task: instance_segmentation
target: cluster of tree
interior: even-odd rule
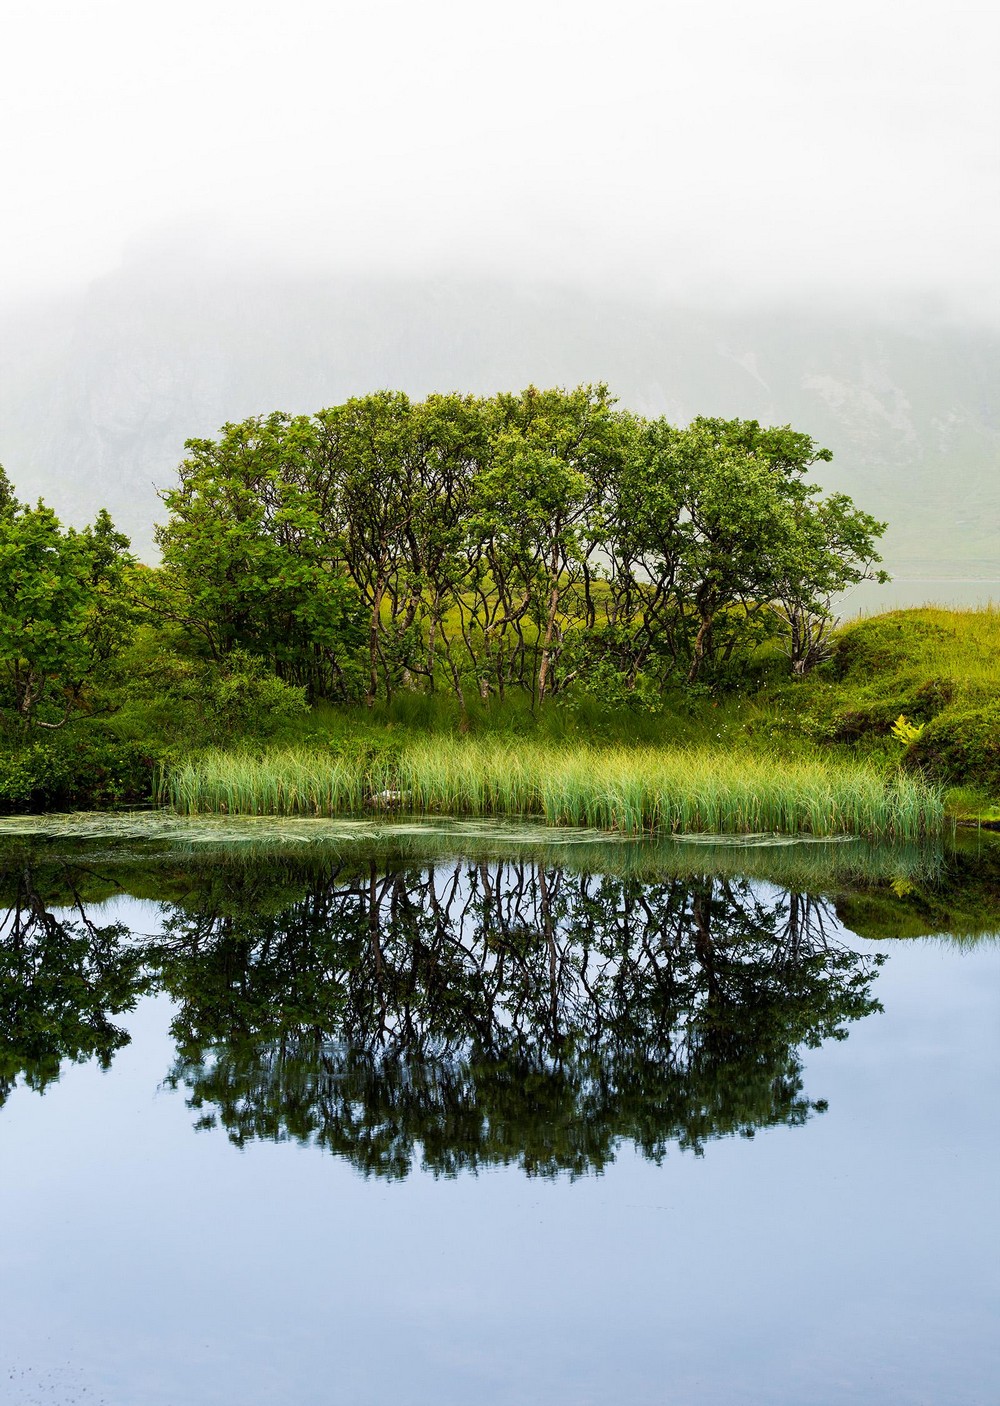
[[[110,1018],[132,1009],[145,987],[144,958],[141,948],[129,941],[129,932],[123,923],[98,924],[89,916],[70,865],[60,864],[59,913],[55,912],[52,894],[42,894],[31,855],[5,854],[1,868],[6,910],[0,917],[0,1108],[20,1078],[39,1093],[58,1078],[64,1062],[94,1058],[107,1070],[115,1053],[129,1043],[129,1035]]]
[[[518,688],[541,700],[576,684],[614,694],[706,678],[756,646],[769,632],[782,639],[796,671],[808,669],[823,653],[834,593],[878,573],[876,543],[885,527],[840,494],[823,498],[807,476],[813,464],[832,457],[804,434],[751,421],[698,419],[684,429],[619,410],[603,385],[493,396],[434,395],[417,404],[401,393],[380,392],[307,416],[274,415],[224,427],[219,440],[189,440],[177,486],[163,494],[170,518],[161,529],[160,611],[196,636],[214,656],[238,647],[267,657],[281,676],[326,696],[391,697],[395,690],[451,688],[463,704],[471,686],[485,699]]]
[[[225,426],[217,440],[190,440],[176,485],[162,494],[169,520],[156,531],[163,565],[140,569],[105,512],[85,531],[63,530],[49,508],[19,504],[0,470],[0,666],[6,674],[6,707],[22,720],[57,725],[79,699],[82,686],[125,644],[137,619],[168,630],[190,660],[251,660],[312,697],[373,702],[401,690],[453,690],[464,710],[470,691],[486,699],[518,689],[539,701],[575,687],[616,701],[654,696],[668,684],[716,679],[770,636],[781,641],[798,673],[823,657],[834,593],[879,573],[876,543],[885,527],[840,494],[822,498],[808,471],[831,456],[803,433],[736,420],[697,419],[684,429],[618,409],[603,385],[489,396],[436,395],[416,404],[401,393],[379,392],[305,417],[275,414]]]
[[[347,1159],[367,1175],[405,1177],[417,1156],[438,1175],[515,1162],[533,1175],[581,1174],[608,1165],[624,1140],[657,1162],[674,1146],[700,1153],[712,1139],[782,1124],[796,1127],[822,1106],[805,1095],[798,1046],[843,1036],[843,1026],[880,1008],[869,992],[877,963],[848,950],[835,939],[833,912],[825,902],[704,875],[660,881],[571,873],[531,861],[457,862],[434,866],[372,865],[319,876],[306,896],[277,915],[260,915],[258,893],[246,918],[185,904],[165,925],[170,959],[164,979],[180,1006],[172,1028],[180,1055],[168,1082],[186,1088],[203,1128],[221,1124],[237,1145],[260,1138],[317,1144]]]

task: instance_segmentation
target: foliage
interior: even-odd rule
[[[921,769],[937,779],[960,784],[975,783],[990,790],[994,796],[1000,796],[1000,702],[995,701],[979,707],[952,709],[931,720],[921,730],[920,735],[911,742],[906,755],[907,764]]]
[[[112,880],[84,853],[78,865],[21,849],[3,854],[0,877],[10,912],[0,932],[0,1104],[20,1075],[39,1092],[58,1076],[62,1061],[95,1057],[105,1068],[129,1037],[112,1021],[148,989],[165,990],[173,1000],[177,1055],[166,1084],[185,1089],[201,1130],[221,1124],[236,1145],[262,1138],[312,1143],[344,1157],[367,1176],[402,1177],[418,1157],[438,1176],[513,1162],[534,1176],[577,1175],[609,1165],[623,1139],[657,1163],[675,1146],[701,1156],[713,1139],[778,1125],[799,1126],[825,1106],[804,1094],[801,1050],[845,1035],[847,1025],[880,1009],[870,991],[880,959],[851,952],[834,938],[831,905],[806,895],[705,874],[649,878],[571,872],[535,859],[398,863],[395,859],[282,866],[260,860],[228,867],[173,855],[148,892],[164,906],[161,936],[136,942],[120,924],[98,926],[88,914],[86,892],[104,897]],[[132,865],[132,880],[148,871],[144,860]]]
[[[81,531],[62,529],[54,513],[40,502],[34,509],[14,502],[0,483],[0,707],[7,723],[16,722],[22,729],[62,727],[73,709],[82,705],[84,686],[126,643],[133,623],[134,563],[128,552],[128,539],[116,532],[107,513],[100,513],[94,525]]]
[[[198,747],[224,747],[252,777],[237,787],[249,808],[363,807],[377,772],[382,790],[418,790],[436,774],[420,805],[541,814],[615,826],[703,825],[701,757],[723,754],[706,783],[720,828],[814,826],[811,794],[835,808],[823,825],[877,832],[889,825],[911,834],[940,820],[915,790],[900,810],[900,783],[973,786],[1000,797],[992,707],[1000,691],[1000,612],[899,611],[830,631],[829,593],[874,570],[879,525],[842,497],[821,498],[808,475],[830,456],[800,432],[750,421],[697,419],[684,429],[622,412],[602,385],[494,396],[431,396],[420,403],[388,390],[307,416],[272,415],[225,427],[218,440],[191,440],[162,534],[163,568],[137,567],[106,513],[84,531],[64,530],[48,508],[21,506],[0,470],[0,764],[0,806],[111,804],[148,799],[159,766],[177,776]],[[615,745],[651,747],[650,774],[671,798],[675,781],[689,790],[681,800],[628,799],[641,758],[613,752]],[[861,763],[845,812],[826,783]],[[675,759],[670,777],[659,766],[666,748],[698,754]],[[255,754],[265,740],[277,751],[258,765]],[[454,744],[457,732],[483,745],[464,750]],[[814,768],[803,790],[796,768]]]
[[[825,906],[797,895],[759,896],[750,884],[709,879],[650,881],[568,873],[523,860],[445,865],[347,864],[316,875],[305,894],[280,914],[261,913],[257,878],[252,872],[236,924],[210,902],[184,901],[165,923],[163,980],[179,1005],[173,1032],[179,1055],[169,1082],[186,1089],[202,1129],[221,1124],[237,1146],[261,1137],[315,1144],[347,1158],[366,1175],[405,1176],[419,1148],[425,1166],[441,1175],[513,1161],[533,1175],[578,1174],[607,1165],[624,1137],[657,1162],[672,1143],[699,1154],[712,1138],[781,1123],[798,1125],[821,1107],[803,1097],[796,1046],[844,1036],[844,1024],[878,1009],[869,992],[876,966],[830,941]]]
[[[268,737],[289,720],[309,713],[304,687],[289,684],[272,673],[260,658],[237,648],[218,660],[193,658],[177,652],[157,636],[146,634],[129,656],[129,675],[119,690],[119,699],[125,706],[120,725],[137,727],[143,735],[154,733],[174,739],[178,745],[192,747],[237,737]]]
[[[357,595],[332,559],[322,524],[322,504],[305,479],[305,468],[317,439],[309,419],[278,414],[224,427],[220,441],[188,440],[189,457],[180,466],[180,485],[162,494],[171,516],[167,525],[156,530],[164,569],[151,578],[148,607],[153,617],[178,622],[214,661],[236,649],[261,656],[284,678],[332,697],[351,697],[357,684],[353,653],[362,639]]]
[[[924,771],[939,784],[975,785],[1000,797],[1000,769],[996,757],[996,699],[1000,690],[1000,612],[996,608],[955,612],[929,607],[895,612],[852,623],[839,632],[825,679],[814,682],[827,690],[825,735],[871,752],[880,737],[905,743],[904,766]],[[901,716],[908,724],[903,736],[898,726]]]
[[[154,580],[152,608],[185,628],[214,659],[237,647],[261,655],[285,678],[306,685],[313,696],[391,700],[401,690],[451,691],[467,714],[470,700],[524,691],[536,702],[564,693],[604,659],[627,691],[720,677],[736,659],[746,659],[768,634],[781,636],[799,673],[823,655],[833,592],[877,574],[875,543],[884,528],[840,494],[822,501],[806,474],[831,456],[801,432],[741,420],[697,419],[684,430],[617,409],[604,384],[479,397],[432,396],[417,404],[400,392],[382,391],[306,416],[270,415],[223,427],[219,440],[190,440],[177,487],[162,494],[171,518],[158,532],[165,568]]]
[[[910,722],[905,715],[901,713],[893,724],[891,731],[893,737],[904,745],[908,746],[919,739],[924,729],[924,724],[916,725]]]
[[[93,1056],[107,1069],[115,1053],[129,1042],[127,1033],[112,1022],[111,1017],[133,1008],[142,989],[142,953],[124,944],[128,932],[121,923],[97,925],[89,918],[70,882],[76,915],[61,918],[46,909],[35,886],[30,861],[19,866],[10,905],[0,924],[0,1107],[6,1101],[19,1074],[31,1088],[41,1092],[58,1077],[63,1060],[83,1061]]]
[[[165,759],[164,749],[154,740],[139,741],[118,735],[105,724],[77,722],[58,732],[13,749],[0,750],[0,809],[33,810],[72,806],[104,807],[132,803],[148,803],[152,798],[159,770]]]
[[[929,606],[916,609],[898,610],[849,623],[839,631],[829,673],[837,680],[874,691],[879,696],[912,694],[913,701],[906,714],[925,720],[955,699],[986,699],[1000,691],[1000,609],[991,607],[975,610],[950,610]]]

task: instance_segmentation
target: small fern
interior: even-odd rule
[[[891,735],[904,745],[907,746],[919,739],[924,730],[924,724],[916,725],[911,723],[904,714],[900,714],[892,726]]]

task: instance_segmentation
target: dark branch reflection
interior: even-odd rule
[[[95,1058],[107,1069],[115,1053],[130,1041],[126,1032],[111,1018],[133,1008],[144,985],[144,954],[129,942],[129,930],[121,923],[98,925],[91,921],[71,870],[63,865],[61,903],[66,908],[57,916],[41,897],[30,861],[4,873],[7,911],[0,916],[0,1106],[4,1105],[19,1077],[39,1093],[58,1077],[63,1062]]]
[[[157,939],[138,939],[120,923],[98,924],[88,914],[88,900],[117,891],[114,871],[7,858],[1,875],[7,914],[0,926],[0,1104],[19,1077],[39,1091],[57,1076],[62,1062],[95,1058],[106,1068],[129,1037],[114,1020],[149,989],[170,994],[177,1056],[166,1083],[184,1091],[202,1129],[220,1125],[237,1146],[259,1138],[313,1144],[345,1158],[366,1175],[402,1178],[417,1164],[443,1176],[511,1162],[536,1175],[579,1174],[604,1168],[624,1142],[658,1162],[672,1145],[700,1154],[711,1139],[803,1122],[822,1105],[804,1092],[801,1051],[845,1034],[846,1025],[880,1008],[870,993],[878,959],[845,948],[829,902],[754,881],[707,875],[649,879],[576,872],[531,860],[325,862],[300,870],[271,864],[168,864],[143,880],[160,897],[165,922]]]
[[[712,1138],[805,1121],[817,1107],[804,1093],[799,1049],[843,1036],[845,1024],[879,1008],[869,992],[878,958],[863,958],[835,940],[832,910],[825,902],[740,881],[706,876],[649,883],[639,879],[571,873],[527,862],[493,862],[329,871],[281,912],[259,911],[257,892],[215,903],[185,903],[171,911],[156,959],[162,983],[179,1004],[173,1028],[179,1056],[168,1082],[185,1090],[203,1128],[220,1123],[238,1146],[259,1138],[314,1143],[348,1159],[365,1174],[403,1178],[417,1160],[438,1175],[511,1162],[542,1176],[601,1169],[624,1141],[658,1161],[672,1144],[699,1153]]]

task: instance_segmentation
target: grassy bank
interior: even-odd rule
[[[244,667],[238,678],[208,673],[145,642],[121,673],[61,730],[43,733],[12,729],[0,739],[0,810],[103,809],[167,798],[183,811],[291,814],[361,813],[379,791],[403,791],[416,811],[531,816],[638,832],[653,828],[802,831],[819,834],[905,835],[934,830],[942,792],[949,817],[972,823],[995,821],[1000,807],[1000,610],[948,611],[927,607],[852,622],[839,630],[831,659],[804,678],[791,679],[786,662],[762,649],[740,674],[712,688],[677,685],[615,706],[584,688],[533,707],[529,696],[468,700],[465,710],[445,691],[404,690],[370,708],[306,702],[275,680]]]
[[[940,793],[917,776],[884,777],[874,767],[700,751],[512,745],[492,740],[440,738],[411,744],[393,758],[338,756],[307,749],[273,750],[256,754],[213,750],[173,767],[165,776],[160,798],[183,814],[330,815],[390,807],[418,813],[541,817],[548,823],[590,826],[631,834],[662,830],[742,834],[766,832],[828,836],[847,834],[907,840],[940,830],[944,817]]]

